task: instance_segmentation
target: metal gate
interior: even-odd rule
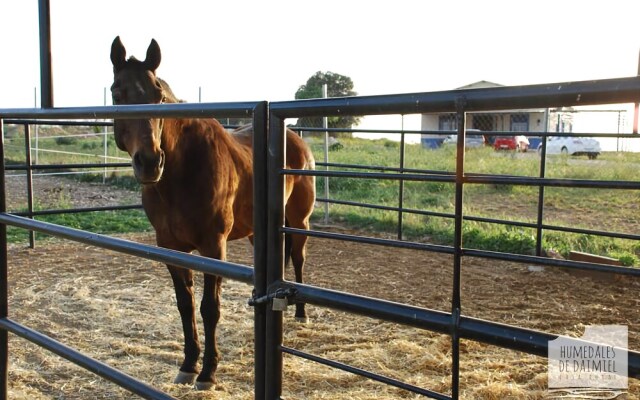
[[[550,179],[544,177],[544,161],[540,177],[526,177],[466,174],[464,145],[466,113],[488,111],[637,102],[640,97],[640,77],[596,81],[413,94],[334,99],[305,100],[270,103],[269,173],[268,203],[270,208],[268,247],[277,251],[268,253],[267,272],[269,294],[279,290],[290,294],[290,302],[299,301],[450,335],[452,350],[451,396],[414,386],[383,376],[282,346],[282,314],[277,311],[267,311],[266,399],[279,399],[282,389],[282,354],[288,354],[305,358],[436,399],[458,399],[460,395],[460,338],[469,339],[546,357],[549,342],[559,336],[542,332],[469,317],[463,315],[460,281],[462,257],[474,257],[640,276],[640,269],[545,258],[539,256],[500,253],[463,247],[463,189],[465,185],[479,184],[524,185],[539,187],[542,194],[545,187],[571,187],[613,189],[640,189],[640,182],[569,179]],[[312,230],[309,236],[395,247],[416,249],[453,255],[453,270],[451,312],[447,313],[290,282],[284,279],[282,233],[301,234],[301,230],[285,227],[282,184],[284,175],[309,175],[337,177],[351,177],[363,179],[390,179],[400,181],[428,181],[453,183],[455,187],[455,234],[453,246],[446,246],[341,234]],[[284,127],[286,118],[345,115],[411,114],[415,113],[455,113],[457,121],[457,151],[455,175],[450,176],[423,171],[365,172],[284,170]],[[638,376],[640,372],[640,352],[629,351],[629,376]],[[541,207],[538,214],[537,230],[560,228],[543,225]],[[620,235],[638,241],[640,235]],[[604,232],[590,232],[615,237],[619,235]],[[539,135],[545,138],[552,135],[545,132]],[[544,160],[546,140],[541,154]],[[403,210],[400,204],[397,210],[400,214]],[[503,132],[496,135],[514,133]]]
[[[256,297],[273,297],[278,293],[286,293],[292,302],[299,301],[450,335],[452,347],[451,395],[436,392],[284,346],[282,342],[282,311],[273,311],[268,303],[255,304],[255,399],[280,399],[284,376],[282,368],[283,353],[301,357],[357,374],[436,399],[459,398],[459,381],[460,339],[465,338],[542,356],[547,356],[548,342],[558,337],[551,334],[464,316],[462,310],[463,301],[460,291],[461,261],[463,257],[476,257],[591,270],[638,276],[638,269],[463,248],[463,186],[472,184],[491,183],[545,187],[588,187],[612,189],[640,189],[639,182],[602,181],[540,178],[465,174],[464,140],[458,141],[456,175],[433,174],[426,171],[365,172],[284,170],[284,124],[286,118],[342,114],[395,114],[437,112],[455,112],[459,121],[457,135],[465,137],[465,112],[501,109],[634,102],[640,92],[640,77],[599,81],[430,93],[268,103],[262,102],[206,104],[145,105],[67,109],[0,109],[0,118],[42,119],[97,118],[252,116],[254,125],[255,203],[265,205],[255,208],[255,268],[175,252],[31,220],[7,213],[4,191],[0,198],[0,356],[1,398],[7,398],[8,357],[7,334],[11,332],[44,347],[145,398],[169,399],[167,395],[10,319],[8,307],[6,226],[10,225],[46,233],[104,248],[219,275],[254,285]],[[283,178],[287,175],[345,176],[366,179],[391,179],[401,181],[433,181],[448,182],[455,185],[455,238],[453,247],[400,240],[371,238],[313,230],[307,233],[284,225]],[[298,234],[401,248],[408,248],[454,255],[454,274],[451,284],[452,298],[450,313],[289,282],[284,279],[283,237],[285,233]],[[636,377],[640,372],[640,353],[629,352],[629,374]],[[4,186],[4,168],[0,173],[0,186]],[[540,222],[540,229],[552,229]],[[632,239],[640,239],[637,235],[626,235]],[[0,145],[0,157],[5,149]]]
[[[640,269],[627,268],[465,248],[463,244],[463,188],[467,185],[490,183],[544,187],[584,187],[640,190],[640,182],[601,181],[570,179],[556,179],[523,177],[465,174],[464,140],[457,140],[457,165],[454,175],[433,174],[427,171],[361,172],[284,170],[285,120],[291,118],[336,115],[371,115],[452,112],[456,117],[458,138],[466,137],[465,113],[500,110],[639,102],[640,98],[640,77],[556,84],[409,94],[267,103],[263,102],[200,104],[147,105],[53,109],[48,0],[40,0],[40,30],[43,109],[0,109],[0,130],[4,119],[138,118],[143,117],[252,117],[254,128],[254,204],[264,205],[254,209],[254,268],[166,250],[31,220],[7,213],[4,189],[5,171],[3,162],[0,171],[0,347],[0,399],[8,398],[8,332],[31,341],[145,398],[166,399],[171,397],[125,374],[86,356],[9,318],[7,274],[7,225],[33,230],[100,247],[254,284],[256,298],[273,297],[277,293],[287,293],[291,301],[298,301],[450,335],[452,350],[451,395],[442,394],[284,346],[282,312],[273,310],[264,302],[255,305],[255,399],[278,400],[282,394],[283,370],[283,353],[301,357],[357,374],[436,399],[458,399],[460,395],[460,339],[465,338],[546,357],[549,341],[559,337],[551,334],[469,317],[463,314],[463,301],[460,291],[461,261],[464,257],[475,257],[640,276]],[[307,233],[284,226],[283,178],[285,174],[356,177],[363,179],[391,179],[401,181],[426,181],[447,182],[455,185],[455,237],[452,247],[398,240],[371,238],[312,230]],[[453,256],[453,270],[451,312],[443,312],[290,282],[284,279],[284,248],[283,237],[284,233],[295,234],[449,254]],[[640,353],[629,351],[629,376],[640,376]],[[539,230],[553,228],[543,224],[540,215],[536,226]],[[640,240],[638,234],[625,236],[633,240]],[[0,157],[4,160],[4,144],[0,148]],[[548,133],[536,133],[544,138]]]

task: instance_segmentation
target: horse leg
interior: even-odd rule
[[[315,182],[313,177],[303,177],[293,185],[291,193],[287,201],[285,213],[286,222],[290,227],[305,230],[309,230],[310,226],[309,219],[313,210],[315,199]],[[295,279],[297,283],[304,283],[303,274],[306,255],[306,245],[308,238],[306,235],[296,234],[292,234],[287,242],[285,247],[290,247],[290,254],[294,269]],[[296,321],[304,323],[308,322],[308,318],[306,312],[304,303],[296,303],[296,308],[295,317]]]
[[[216,382],[215,375],[218,366],[219,358],[219,351],[217,345],[216,330],[220,317],[220,300],[222,279],[221,277],[208,274],[204,274],[204,282],[203,293],[200,310],[203,321],[205,340],[205,348],[202,369],[196,380],[195,387],[199,390],[208,390],[212,388]],[[221,234],[219,239],[215,241],[214,246],[210,249],[201,249],[200,253],[204,256],[224,260],[226,259],[226,240]]]
[[[181,319],[183,328],[184,340],[184,359],[174,383],[179,384],[193,384],[198,372],[197,363],[200,352],[200,345],[198,337],[195,314],[194,288],[193,273],[191,270],[168,265],[173,282],[176,295],[177,304]]]
[[[304,283],[303,274],[304,267],[306,256],[306,248],[307,236],[303,235],[291,235],[291,259],[294,267],[295,281],[298,283]],[[308,319],[305,308],[305,303],[299,302],[296,305],[295,318],[297,322],[307,323]],[[308,224],[306,228],[308,230]]]

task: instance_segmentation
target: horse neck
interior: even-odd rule
[[[164,97],[163,103],[180,103],[185,101],[178,99],[175,95],[167,82],[162,79],[158,77],[156,77],[157,80],[160,84],[162,88]]]
[[[181,122],[177,119],[163,119],[162,124],[161,142],[164,151],[169,153],[174,150],[181,127]],[[163,94],[163,103],[180,103],[184,102],[176,97],[172,90],[167,82],[157,76],[156,78],[162,88]]]

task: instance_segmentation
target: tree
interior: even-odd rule
[[[327,84],[327,97],[339,97],[354,96],[358,94],[353,89],[354,85],[352,79],[346,76],[331,72],[324,72],[318,71],[307,80],[306,84],[300,86],[295,95],[295,99],[301,99],[322,98],[322,88],[323,84]],[[328,128],[350,128],[360,121],[360,117],[350,116],[328,116]],[[301,127],[322,127],[322,117],[303,117],[298,120],[296,126]]]

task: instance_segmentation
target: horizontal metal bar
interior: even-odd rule
[[[358,295],[294,282],[284,281],[269,289],[271,293],[279,289],[290,289],[294,291],[293,298],[297,301],[357,314],[390,322],[433,331],[444,334],[449,334],[451,330],[451,315],[446,312],[422,308],[385,300]]]
[[[571,233],[577,233],[581,234],[608,237],[631,240],[640,240],[640,235],[636,234],[632,234],[617,232],[596,231],[596,230],[576,228],[565,227],[543,224],[540,229]]]
[[[480,134],[491,136],[515,136],[520,135],[528,137],[539,137],[543,138],[550,137],[592,137],[615,138],[640,138],[637,134],[627,133],[589,132],[564,132],[542,131],[511,131],[497,130],[495,131],[481,131]],[[417,134],[439,135],[443,138],[450,135],[457,136],[458,130],[400,130],[378,129],[359,129],[337,128],[303,127],[290,127],[288,128],[298,132],[318,132],[351,133],[400,134],[412,135]],[[478,132],[468,132],[468,134],[475,134]],[[596,110],[587,110],[587,112],[598,111]]]
[[[282,281],[270,288],[271,292],[280,289],[294,290],[293,301],[306,303],[377,319],[443,334],[451,334],[453,321],[450,313],[417,307],[399,303],[302,284],[286,281]],[[547,357],[548,342],[563,336],[465,316],[460,316],[458,332],[460,337],[540,356]],[[628,350],[628,357],[629,376],[640,376],[640,352]]]
[[[403,208],[351,201],[321,198],[316,198],[316,202],[334,204],[397,212],[403,211],[403,213],[443,218],[454,218],[455,214],[428,211],[409,208]],[[544,224],[539,227],[545,230],[582,234],[631,240],[640,240],[640,235],[617,232],[609,232],[586,229],[565,227]],[[468,221],[497,224],[520,227],[524,228],[537,229],[538,225],[534,223],[504,220],[492,218],[469,216],[463,216],[463,220]]]
[[[542,257],[473,249],[462,248],[463,255],[468,256],[495,259],[506,261],[535,264],[539,265],[560,267],[613,273],[623,275],[640,276],[640,268],[622,267],[603,264],[591,263]],[[287,227],[282,227],[281,232],[285,233],[306,235],[307,236],[385,246],[391,247],[430,251],[448,254],[454,254],[454,249],[450,246],[436,245],[430,244],[360,236],[354,235],[299,229]]]
[[[617,232],[598,231],[590,229],[574,228],[543,224],[539,227],[544,230],[549,230],[561,232],[572,233],[624,239],[633,240],[640,240],[640,235]],[[469,216],[463,216],[463,220],[470,221],[488,223],[507,225],[533,229],[537,229],[538,225],[534,223],[504,220],[492,218]],[[415,211],[410,209],[404,209],[405,212],[411,213],[415,213]],[[442,215],[445,217],[453,216],[452,214],[450,215]]]
[[[83,164],[79,163],[73,164],[32,164],[30,170],[49,170],[72,169],[112,168],[124,168],[131,167],[131,162],[125,163],[95,163]],[[28,166],[23,164],[21,165],[10,164],[5,166],[5,170],[10,171],[14,171],[18,170],[20,171],[27,170],[30,168]],[[98,157],[103,157],[101,156],[95,156]]]
[[[408,208],[402,208],[390,206],[377,205],[368,203],[364,203],[358,202],[332,199],[320,198],[316,198],[316,202],[326,202],[326,203],[343,205],[359,207],[373,209],[379,209],[381,210],[408,213],[412,214],[428,216],[447,218],[454,218],[453,214],[428,211],[414,209]]]
[[[80,208],[60,209],[56,209],[33,211],[31,214],[27,212],[11,212],[12,215],[21,216],[25,217],[28,216],[40,216],[51,215],[68,214],[90,212],[112,211],[125,210],[140,210],[144,207],[140,204],[136,204],[132,205],[122,205],[112,206],[92,207]]]
[[[358,164],[330,163],[332,162],[323,163],[325,162],[316,162],[316,166],[321,166],[333,168],[361,169],[366,170],[389,171],[408,173],[428,174],[439,175],[453,176],[456,174],[448,171],[434,170],[414,169],[410,168],[406,168],[383,166],[370,166]]]
[[[114,125],[112,121],[86,121],[88,120],[80,121],[58,120],[51,121],[36,119],[4,119],[3,122],[5,124],[26,125],[43,125],[66,126],[105,126],[109,127]]]
[[[467,175],[463,178],[465,183],[476,184],[505,184],[529,186],[566,187],[586,188],[617,189],[636,190],[640,189],[640,182],[632,181],[614,181],[594,180],[572,179],[556,179],[529,177],[486,175]],[[443,175],[411,174],[389,173],[377,173],[346,171],[332,171],[312,170],[287,169],[279,171],[283,175],[332,177],[374,179],[416,181],[455,182],[455,176]]]
[[[163,400],[175,399],[175,398],[152,387],[108,365],[97,360],[91,358],[39,332],[24,326],[9,319],[0,318],[0,328],[10,332],[42,347],[66,359],[103,378],[108,380],[129,391],[146,399]]]
[[[300,127],[292,126],[288,128],[297,132],[303,131],[304,132],[319,132],[342,133],[358,133],[403,134],[441,134],[445,136],[454,132],[455,131],[441,130],[410,130],[370,129],[339,128],[305,127]]]
[[[343,205],[373,209],[388,211],[392,211],[396,212],[400,210],[398,207],[380,205],[350,201],[332,199],[320,198],[316,198],[316,202]]]
[[[0,213],[0,223],[15,226],[56,236],[110,250],[117,251],[155,261],[178,266],[243,282],[249,284],[253,284],[253,268],[238,264],[157,247],[79,230],[4,213]]]
[[[560,267],[583,270],[595,271],[634,276],[640,276],[640,268],[625,267],[568,260],[534,256],[498,252],[485,250],[470,249],[464,248],[463,255],[467,256],[525,263],[547,266]]]
[[[286,227],[283,227],[279,230],[284,233],[305,235],[306,236],[323,238],[354,242],[367,244],[380,245],[390,247],[430,251],[448,254],[453,254],[454,250],[452,246],[437,245],[398,240],[377,238],[353,235],[302,229]]]
[[[436,175],[418,174],[382,173],[374,173],[347,171],[335,171],[311,170],[289,169],[279,171],[283,175],[311,176],[330,177],[357,178],[372,179],[398,180],[413,181],[426,181],[447,182],[451,183],[455,181],[455,176],[451,175]]]
[[[598,343],[589,342],[581,339],[559,335],[503,324],[463,316],[460,321],[459,328],[460,337],[480,342],[540,356],[547,358],[548,354],[549,342],[561,338],[569,339],[573,342],[588,346],[596,346]],[[626,349],[628,354],[628,376],[636,378],[640,377],[640,352]]]
[[[458,90],[437,92],[374,96],[316,99],[275,102],[270,103],[270,112],[281,118],[342,115],[370,115],[456,112],[456,103],[462,100],[464,105],[464,112],[489,111],[603,104],[634,103],[640,99],[640,77],[624,78],[505,87]]]
[[[451,397],[442,394],[437,392],[424,389],[414,385],[408,384],[404,382],[359,368],[355,367],[339,362],[320,357],[285,346],[280,346],[282,352],[327,366],[357,375],[398,388],[406,390],[410,392],[422,395],[430,398],[442,400],[451,400]]]
[[[161,104],[121,105],[108,106],[53,108],[46,109],[34,108],[8,108],[0,109],[0,118],[29,119],[80,119],[84,118],[91,119],[104,119],[147,118],[151,117],[158,118],[183,118],[187,117],[198,118],[221,117],[250,117],[259,102],[227,102],[225,103],[183,103]]]
[[[548,178],[526,177],[503,176],[495,175],[467,175],[464,179],[465,183],[478,184],[505,184],[529,186],[563,187],[582,188],[617,189],[637,190],[640,189],[640,182],[636,181],[613,181],[597,180],[575,179],[562,179]]]

